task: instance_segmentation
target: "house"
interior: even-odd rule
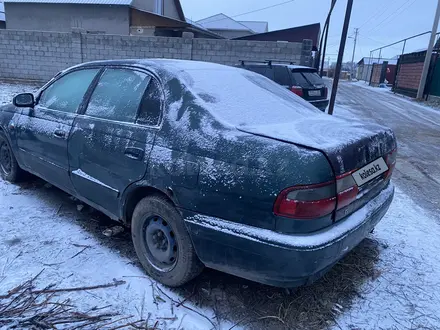
[[[126,35],[163,36],[181,36],[182,32],[189,31],[194,33],[195,37],[222,38],[200,27],[187,23],[179,0],[5,0],[6,29],[23,30],[69,32],[76,28],[89,33]]]
[[[372,72],[373,64],[381,64],[386,61],[388,62],[389,67],[390,71],[393,71],[393,66],[395,67],[397,63],[397,58],[387,59],[382,58],[364,57],[357,63],[356,78],[359,80],[370,81],[371,76]]]
[[[268,22],[258,21],[238,21],[222,13],[197,21],[196,24],[218,35],[220,35],[228,39],[233,39],[239,37],[268,32]]]
[[[0,4],[0,29],[4,29],[6,28],[5,19],[4,5],[1,1]]]
[[[313,44],[312,50],[317,51],[319,47],[321,28],[319,23],[302,26],[279,30],[269,32],[267,31],[234,38],[236,40],[245,40],[268,41],[293,42],[301,42],[305,39],[311,39]]]

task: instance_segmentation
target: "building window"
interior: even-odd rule
[[[156,8],[156,14],[163,15],[164,15],[164,5],[163,0],[155,0]]]

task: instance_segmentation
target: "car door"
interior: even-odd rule
[[[72,188],[69,177],[67,148],[69,134],[75,117],[93,80],[99,71],[99,68],[89,68],[70,72],[58,77],[44,88],[38,96],[34,108],[25,108],[17,123],[17,146],[25,167],[32,172],[40,176],[44,179],[70,192]]]
[[[146,173],[149,157],[158,128],[160,109],[153,114],[147,110],[154,108],[154,102],[163,102],[163,94],[159,88],[157,80],[145,72],[129,68],[110,67],[105,69],[91,94],[90,99],[84,113],[76,117],[69,144],[69,161],[71,180],[78,195],[86,199],[95,206],[111,216],[119,217],[119,198],[126,188],[132,183],[142,179]]]

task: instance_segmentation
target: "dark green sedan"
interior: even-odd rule
[[[85,63],[59,73],[35,94],[20,94],[15,97],[12,104],[0,108],[0,172],[3,179],[13,182],[24,178],[24,172],[33,173],[130,228],[137,256],[150,276],[168,286],[180,286],[197,276],[205,266],[269,285],[293,287],[310,283],[323,274],[370,233],[385,214],[393,198],[394,188],[390,180],[396,159],[396,141],[392,131],[382,126],[338,119],[323,113],[299,97],[263,76],[242,69],[201,62],[169,60],[123,60]]]

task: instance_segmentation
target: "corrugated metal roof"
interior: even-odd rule
[[[246,26],[256,33],[264,33],[268,32],[268,22],[260,21],[237,21],[240,23]]]
[[[11,3],[49,3],[70,4],[92,4],[113,5],[131,5],[132,1],[133,0],[4,0],[4,2]]]
[[[226,15],[222,13],[215,15],[195,22],[201,25],[206,29],[219,30],[228,30],[247,31],[251,31],[248,27],[238,22]]]

